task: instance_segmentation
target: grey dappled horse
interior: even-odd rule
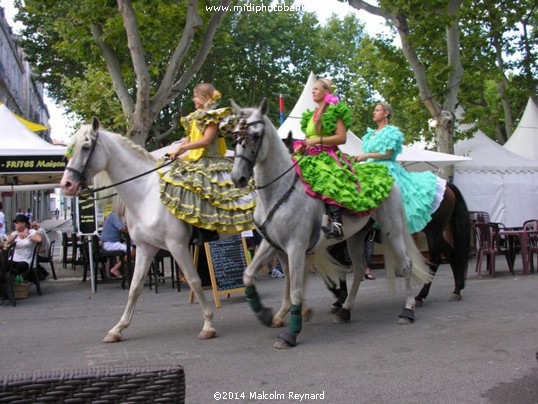
[[[304,298],[304,282],[310,268],[314,268],[324,277],[334,278],[339,271],[329,258],[327,247],[339,241],[326,239],[320,230],[325,210],[323,201],[308,196],[292,165],[288,151],[267,116],[267,103],[264,98],[259,108],[242,108],[232,102],[233,107],[239,119],[235,132],[236,152],[232,178],[237,187],[245,187],[252,176],[257,186],[257,204],[254,215],[256,226],[264,238],[256,254],[244,273],[244,281],[247,297],[253,310],[264,324],[281,323],[284,316],[291,311],[288,330],[280,333],[274,346],[278,348],[293,347],[302,328],[302,305]],[[371,215],[379,224],[385,244],[387,279],[394,281],[396,271],[403,273],[406,287],[406,304],[400,315],[400,323],[414,322],[415,301],[412,289],[412,280],[422,283],[431,281],[431,276],[407,229],[399,188],[393,186],[389,196]],[[363,241],[368,229],[369,217],[344,216],[344,233],[347,238],[352,262],[353,282],[349,295],[338,314],[340,320],[347,321],[362,279],[364,270],[363,253]],[[255,275],[275,254],[280,256],[286,276],[286,283],[282,305],[273,320],[270,308],[263,307],[255,286]]]

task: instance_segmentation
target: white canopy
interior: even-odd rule
[[[469,160],[469,157],[458,156],[449,154],[430,151],[404,146],[402,152],[397,158],[400,163],[410,171],[435,171],[440,168],[465,160]],[[293,139],[304,139],[305,135],[300,128],[300,122],[302,114],[308,109],[314,109],[318,106],[312,99],[312,90],[316,77],[312,71],[296,104],[287,118],[284,122],[278,129],[279,137],[286,139],[291,131]],[[346,143],[339,147],[345,153],[351,155],[357,155],[362,153],[361,140],[352,132],[348,130]]]
[[[531,97],[529,99],[525,111],[516,129],[508,141],[504,145],[505,148],[527,159],[538,161],[538,107]]]
[[[538,206],[536,202],[538,198],[538,162],[531,161],[513,153],[497,143],[478,130],[473,138],[458,142],[455,146],[456,154],[473,157],[473,160],[459,163],[455,168],[454,182],[461,191],[470,211],[484,211],[488,212],[492,221],[502,223],[510,227],[521,226],[525,220],[538,218]]]
[[[0,153],[0,185],[50,184],[59,182],[66,164],[64,157],[67,147],[53,145],[45,141],[28,129],[3,103],[0,107],[0,142],[1,146]]]

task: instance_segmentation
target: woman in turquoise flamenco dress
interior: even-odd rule
[[[351,123],[351,110],[333,94],[335,87],[330,79],[319,79],[314,83],[312,97],[319,107],[314,111],[306,111],[301,118],[301,127],[306,136],[306,140],[295,142],[293,160],[297,162],[296,170],[305,186],[308,194],[324,201],[329,219],[328,225],[322,227],[326,237],[339,239],[343,238],[342,221],[342,213],[363,216],[379,206],[388,196],[394,181],[388,172],[387,168],[377,164],[353,164],[352,160],[337,147],[346,142],[346,133]]]
[[[378,126],[376,130],[370,128],[362,140],[362,147],[364,154],[355,157],[354,160],[358,162],[362,161],[379,163],[387,167],[394,178],[401,192],[408,225],[411,233],[416,233],[421,231],[431,219],[431,214],[438,208],[443,196],[446,185],[446,181],[438,177],[431,172],[407,172],[396,160],[397,156],[401,153],[404,136],[398,127],[387,124],[392,114],[392,107],[387,103],[377,103],[372,117]]]
[[[234,186],[230,175],[234,162],[225,157],[226,149],[224,134],[232,130],[235,124],[235,120],[230,108],[214,108],[221,95],[209,82],[195,86],[193,99],[196,110],[187,116],[180,119],[187,135],[170,157],[174,161],[169,170],[159,170],[161,202],[165,204],[170,212],[180,219],[194,226],[194,234],[191,243],[198,244],[217,239],[217,232],[236,233],[254,228],[253,217],[256,196],[252,186],[239,189]],[[188,154],[183,155],[187,150]]]

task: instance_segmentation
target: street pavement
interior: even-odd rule
[[[509,274],[504,257],[497,257],[497,278],[475,276],[475,258],[470,261],[468,278],[462,302],[450,302],[448,298],[453,286],[451,271],[447,265],[441,266],[424,306],[416,309],[416,322],[411,325],[398,325],[398,315],[405,301],[403,283],[399,284],[395,293],[389,292],[383,270],[373,270],[376,280],[363,282],[349,324],[333,325],[328,309],[333,299],[317,275],[313,275],[307,289],[307,303],[315,310],[311,322],[305,322],[296,347],[288,350],[277,350],[272,346],[280,330],[263,327],[252,313],[242,294],[232,294],[229,299],[221,297],[222,308],[214,309],[214,325],[219,336],[212,340],[199,340],[195,337],[203,325],[199,305],[189,303],[189,288],[184,285],[179,293],[167,278],[157,294],[146,285],[136,308],[131,326],[122,333],[124,338],[120,343],[106,344],[100,341],[119,320],[129,295],[117,281],[98,282],[97,293],[92,293],[90,283],[81,281],[82,267],[65,268],[57,261],[58,280],[49,279],[42,283],[43,295],[39,297],[32,286],[28,299],[20,300],[14,308],[7,301],[0,305],[0,336],[2,343],[0,375],[25,373],[50,370],[102,367],[183,365],[186,375],[187,403],[241,402],[256,403],[302,402],[353,403],[538,403],[538,363],[535,356],[538,349],[538,274],[522,276],[520,256],[516,260],[516,277]],[[262,273],[257,280],[258,290],[265,305],[277,310],[285,281]],[[68,228],[69,222],[55,220],[43,224],[54,238],[54,230]],[[317,399],[309,399],[295,394],[317,394]],[[212,294],[207,290],[207,297],[213,302]]]

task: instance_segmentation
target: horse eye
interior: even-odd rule
[[[90,150],[90,145],[86,144],[83,144],[81,148],[83,151],[87,151]]]

